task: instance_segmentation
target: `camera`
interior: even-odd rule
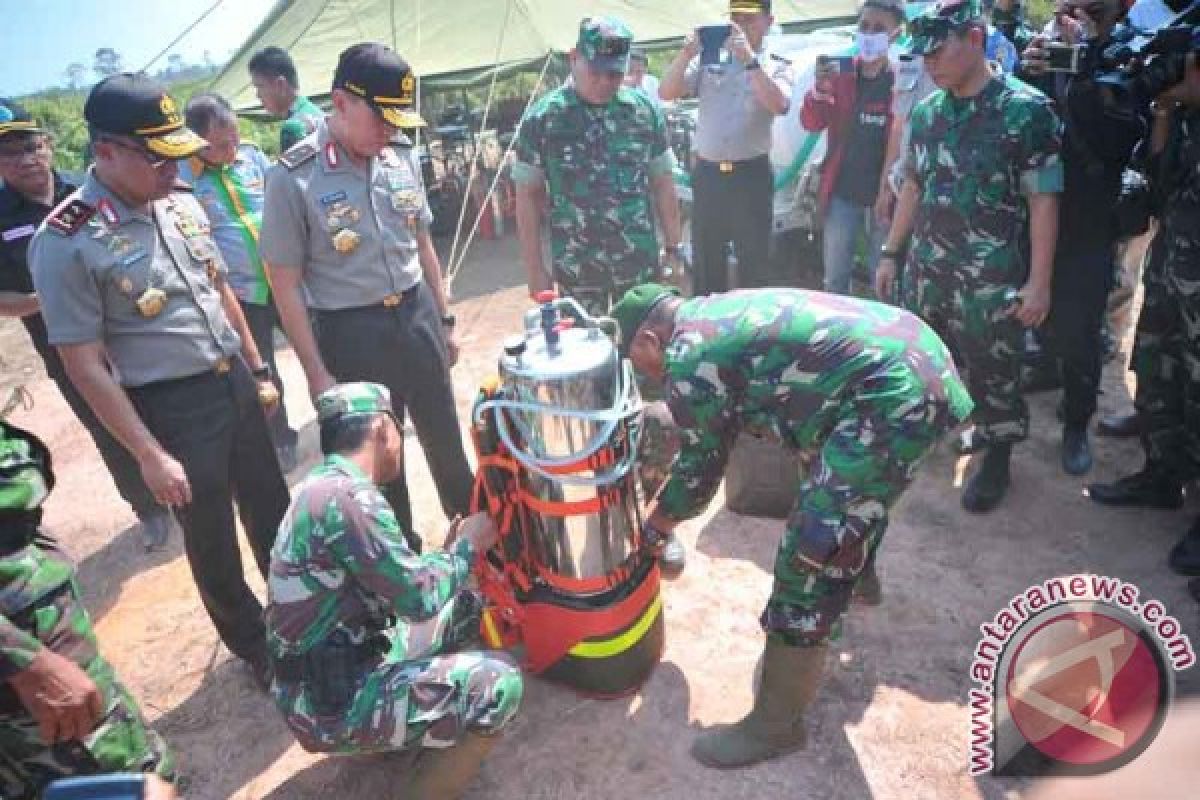
[[[1092,56],[1094,63],[1091,71],[1096,82],[1109,90],[1116,102],[1123,104],[1146,105],[1155,97],[1184,79],[1188,54],[1200,51],[1200,0],[1196,0],[1168,24],[1147,37],[1140,31],[1128,25],[1118,26],[1107,46]]]
[[[1070,45],[1059,42],[1048,42],[1045,47],[1047,55],[1045,66],[1046,71],[1070,74],[1079,74],[1084,71],[1088,49],[1086,45]]]

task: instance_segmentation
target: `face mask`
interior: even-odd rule
[[[877,60],[887,55],[889,46],[889,36],[885,33],[874,33],[870,34],[858,32],[856,36],[857,49],[862,59],[869,62]]]

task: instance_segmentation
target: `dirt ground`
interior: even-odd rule
[[[957,500],[968,462],[940,448],[895,511],[879,562],[886,596],[882,608],[853,610],[811,718],[809,750],[746,771],[714,772],[699,768],[686,753],[693,735],[706,725],[738,719],[751,704],[753,677],[762,642],[756,620],[767,593],[781,523],[740,517],[724,510],[720,496],[707,514],[680,529],[691,552],[687,572],[664,590],[667,642],[663,661],[639,694],[617,701],[592,700],[531,678],[520,718],[493,754],[469,796],[501,800],[642,797],[681,798],[998,798],[1020,796],[1024,784],[967,776],[968,667],[983,624],[1016,593],[1049,577],[1083,571],[1117,576],[1140,585],[1144,597],[1158,597],[1199,644],[1196,606],[1164,564],[1166,552],[1196,513],[1116,511],[1095,506],[1081,493],[1085,480],[1064,476],[1059,467],[1055,392],[1031,397],[1034,430],[1015,458],[1013,487],[1000,512],[980,517],[962,513]],[[42,372],[18,324],[0,322],[0,349],[8,369],[24,370],[36,405],[13,418],[45,438],[56,457],[59,484],[47,506],[47,525],[78,561],[81,584],[105,653],[179,756],[189,799],[394,798],[395,760],[316,758],[298,749],[270,703],[217,640],[193,587],[177,535],[164,553],[147,556],[90,440]],[[493,370],[501,338],[517,330],[526,303],[514,239],[477,243],[455,287],[464,356],[455,370],[460,420],[480,379]],[[318,454],[312,412],[297,361],[285,350],[279,354],[292,418],[302,427],[302,466],[290,476],[294,483]],[[409,437],[407,451],[416,518],[426,539],[439,542],[444,525],[417,441]],[[1138,443],[1096,439],[1094,479],[1108,479],[1140,467]],[[1130,398],[1122,359],[1108,368],[1101,410],[1121,409]],[[1196,669],[1178,676],[1180,694],[1200,693]]]

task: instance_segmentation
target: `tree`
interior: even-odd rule
[[[94,58],[93,70],[101,80],[122,70],[122,59],[119,53],[111,47],[103,47],[96,50]]]
[[[67,66],[65,71],[68,87],[73,90],[78,90],[83,87],[86,76],[87,68],[82,62],[73,62]]]

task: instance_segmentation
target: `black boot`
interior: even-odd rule
[[[1172,549],[1169,556],[1168,563],[1171,569],[1178,574],[1191,577],[1200,577],[1200,518],[1199,516],[1190,529],[1184,536]]]
[[[1082,475],[1091,470],[1093,459],[1086,425],[1082,426],[1066,425],[1063,430],[1061,458],[1062,465],[1065,472],[1072,475]]]
[[[1011,444],[993,444],[987,450],[981,467],[968,481],[961,499],[962,508],[973,513],[983,513],[994,509],[1004,497],[1009,486],[1010,480],[1009,466],[1011,454]]]
[[[1183,492],[1182,485],[1153,465],[1148,463],[1141,471],[1107,484],[1090,484],[1087,490],[1092,500],[1105,505],[1118,506],[1136,506],[1160,509],[1179,509],[1183,503]]]
[[[1133,438],[1140,434],[1140,421],[1136,411],[1131,409],[1123,412],[1116,412],[1102,417],[1097,425],[1097,435],[1115,438]]]

